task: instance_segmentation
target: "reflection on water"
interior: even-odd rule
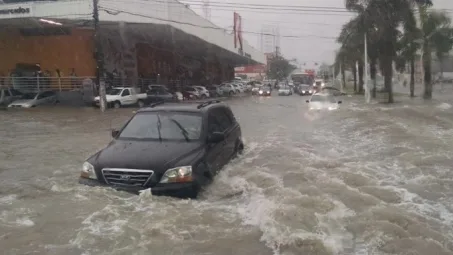
[[[1,114],[0,140],[0,245],[8,254],[24,254],[31,251],[40,254],[152,254],[434,254],[453,254],[453,177],[450,152],[453,148],[453,116],[446,107],[427,106],[416,102],[401,103],[393,106],[364,105],[353,98],[344,98],[344,105],[336,111],[308,112],[304,97],[264,97],[242,98],[229,102],[241,124],[247,148],[244,155],[227,166],[197,200],[183,200],[153,196],[146,192],[136,196],[106,188],[89,188],[78,185],[76,180],[81,164],[87,156],[106,145],[110,138],[109,128],[120,126],[132,114],[131,109],[117,109],[103,114],[89,108],[79,110],[38,108],[25,111],[8,111]]]

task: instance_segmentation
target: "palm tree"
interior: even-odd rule
[[[362,20],[365,21],[361,25],[367,28],[373,27],[373,33],[376,33],[378,44],[379,60],[382,70],[384,76],[385,86],[388,92],[388,102],[393,103],[392,79],[393,75],[393,63],[396,56],[397,46],[397,40],[400,33],[398,29],[413,13],[413,7],[415,4],[422,7],[432,5],[431,0],[346,0],[346,8],[357,12],[359,16],[363,16]]]
[[[444,12],[429,11],[427,5],[420,5],[419,8],[422,36],[423,48],[422,46],[424,78],[423,76],[424,84],[424,93],[423,97],[426,99],[432,99],[432,75],[431,71],[432,57],[432,52],[434,48],[440,54],[441,58],[444,51],[448,47],[451,28],[451,20],[448,15]]]
[[[397,64],[401,69],[405,71],[406,63],[409,62],[410,66],[410,96],[413,97],[415,96],[415,62],[417,50],[420,48],[420,44],[417,42],[421,39],[422,34],[420,30],[417,26],[415,16],[412,11],[408,16],[404,23],[404,31],[403,35],[399,41],[399,56]]]

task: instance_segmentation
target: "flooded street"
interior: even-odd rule
[[[228,101],[241,125],[246,148],[244,155],[229,164],[196,201],[152,196],[146,193],[137,196],[111,189],[86,187],[78,184],[79,171],[85,159],[111,141],[110,129],[121,125],[132,113],[133,109],[111,110],[103,114],[94,109],[51,109],[39,108],[23,111],[0,111],[0,246],[5,254],[170,254],[295,254],[399,254],[404,255],[453,254],[453,173],[452,169],[453,133],[453,114],[450,101],[423,103],[420,99],[404,101],[391,106],[383,104],[363,105],[363,98],[344,97],[342,107],[338,111],[312,112],[307,110],[306,98],[294,95],[287,97],[274,96],[270,98],[246,97]]]

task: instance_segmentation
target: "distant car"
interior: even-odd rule
[[[303,96],[308,95],[312,95],[314,91],[313,90],[312,86],[304,84],[301,85],[300,84],[298,89],[299,95]]]
[[[281,86],[278,90],[278,95],[281,96],[287,96],[292,95],[292,91],[290,87],[288,86]]]
[[[167,90],[161,87],[157,87],[154,89],[152,89],[146,92],[147,96],[147,98],[145,101],[145,105],[147,105],[158,102],[162,101],[169,102],[175,102],[179,100],[176,94],[172,93],[171,93]]]
[[[333,95],[329,94],[322,94],[316,93],[311,96],[309,100],[305,100],[309,105],[309,109],[312,110],[335,110],[339,108],[339,104],[343,103],[341,102],[343,101],[337,101],[337,100]]]
[[[217,97],[222,96],[222,93],[219,93],[219,91],[220,85],[210,85],[205,88],[209,91],[209,95],[212,97]]]
[[[193,86],[194,88],[198,90],[199,94],[199,97],[203,99],[205,98],[209,98],[210,96],[210,94],[208,90],[203,86]]]
[[[187,100],[199,99],[200,97],[200,93],[196,88],[192,87],[185,87],[182,92],[184,99]]]
[[[271,96],[271,92],[272,92],[271,88],[268,86],[261,86],[258,91],[258,95],[261,96]]]
[[[231,84],[229,83],[226,83],[222,84],[220,88],[222,92],[222,95],[227,96],[232,96],[237,93],[237,92],[236,88]]]
[[[322,79],[316,79],[314,82],[313,86],[319,88],[325,87],[325,81]]]
[[[165,195],[186,198],[196,198],[202,186],[211,183],[215,175],[234,157],[242,152],[244,148],[240,127],[229,106],[217,100],[213,100],[200,104],[162,104],[138,110],[120,130],[112,130],[113,140],[103,149],[89,157],[83,164],[80,176],[79,183],[91,186],[104,186],[136,193],[147,188],[155,195]]]
[[[7,106],[10,108],[28,108],[35,107],[39,105],[47,105],[59,103],[55,92],[51,91],[43,91],[45,92],[32,93],[28,93],[23,95],[21,99],[13,101],[12,103]]]
[[[137,105],[141,107],[145,106],[145,103],[148,97],[146,93],[140,93],[139,89],[134,87],[114,87],[106,91],[106,95],[107,105],[115,108],[119,108],[124,106],[128,106]],[[96,106],[100,106],[100,96],[95,96],[93,104]]]

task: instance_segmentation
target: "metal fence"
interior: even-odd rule
[[[45,91],[49,90],[62,92],[65,91],[81,91],[84,84],[87,84],[88,80],[94,87],[94,77],[17,77],[11,76],[13,77],[0,77],[0,87],[8,87],[13,88],[22,92],[34,92]]]
[[[88,86],[97,95],[98,88],[95,84],[95,77],[47,77],[43,76],[37,77],[13,77],[0,77],[0,87],[8,87],[13,88],[25,93],[29,93],[50,90],[58,92],[75,91],[83,91],[87,89]],[[125,86],[131,87],[131,86],[140,88],[144,91],[150,85],[165,85],[170,89],[176,91],[181,89],[186,86],[195,85],[203,85],[198,83],[193,83],[187,80],[167,79],[162,79],[140,78],[132,80],[119,78],[106,79],[106,87]]]

